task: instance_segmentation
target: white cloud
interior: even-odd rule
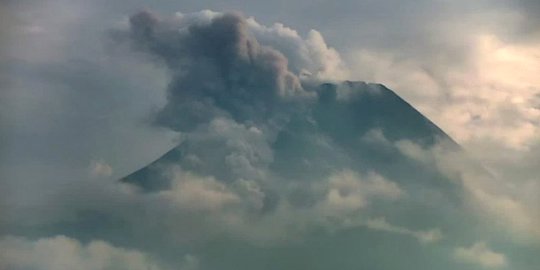
[[[323,227],[333,231],[344,228],[363,226],[362,221],[364,217],[363,211],[368,209],[379,200],[392,201],[402,198],[405,193],[398,185],[374,173],[362,175],[351,170],[342,170],[325,179],[318,180],[310,184],[305,183],[304,190],[317,201],[313,205],[302,207],[295,206],[286,199],[280,200],[274,211],[263,215],[253,215],[252,209],[260,210],[266,195],[258,182],[239,179],[231,183],[226,184],[211,177],[202,177],[176,167],[173,171],[173,184],[171,188],[149,196],[158,199],[151,208],[162,208],[172,212],[160,213],[172,217],[161,220],[165,227],[181,227],[189,223],[181,218],[177,219],[173,216],[185,217],[186,213],[202,217],[203,223],[199,225],[198,231],[208,235],[214,232],[231,234],[259,245],[291,241],[303,236],[314,228]],[[424,243],[438,240],[438,234],[434,232],[411,232],[405,233],[412,235]],[[282,196],[290,192],[290,185],[284,185],[275,191]],[[177,235],[180,239],[188,237],[185,232],[173,230],[170,235]]]
[[[401,197],[404,193],[396,183],[387,180],[378,174],[372,173],[362,176],[351,170],[342,170],[330,176],[326,184],[327,190],[325,200],[321,202],[320,206],[323,215],[339,215],[348,214],[368,206],[369,202],[374,199],[381,198],[391,200],[395,200]]]
[[[489,228],[503,228],[519,241],[537,241],[540,237],[540,218],[537,195],[540,191],[538,183],[537,153],[540,136],[540,108],[538,101],[540,90],[540,44],[536,41],[520,43],[497,34],[497,29],[455,28],[464,22],[447,22],[442,28],[450,31],[434,38],[437,42],[441,42],[448,49],[405,56],[402,51],[385,48],[363,48],[354,51],[346,58],[353,74],[358,74],[362,79],[384,83],[403,97],[433,121],[465,148],[469,156],[450,150],[446,147],[439,145],[427,150],[409,141],[398,142],[397,146],[405,155],[437,168],[454,180],[463,181],[468,196],[467,203],[470,209],[474,209],[476,216],[489,222]],[[448,50],[456,37],[460,37],[460,46],[466,53],[459,58],[454,50]],[[510,25],[516,21],[508,14],[497,14],[498,18]],[[491,176],[470,167],[472,163],[483,164]],[[472,161],[477,158],[478,163]]]
[[[540,80],[537,75],[540,71],[540,64],[536,60],[540,54],[540,46],[506,43],[492,34],[477,34],[472,38],[464,40],[473,49],[467,61],[457,63],[452,57],[442,61],[443,57],[431,62],[423,62],[423,59],[403,58],[391,52],[362,49],[355,52],[350,59],[350,65],[355,74],[361,74],[363,79],[384,83],[411,102],[414,106],[433,120],[459,142],[470,149],[480,142],[485,141],[501,149],[501,146],[513,149],[525,149],[540,135],[540,111],[534,103],[535,97],[540,91]]]
[[[153,260],[150,256],[135,250],[126,249],[113,246],[106,242],[95,240],[87,244],[82,244],[77,240],[63,236],[57,236],[49,238],[42,238],[34,241],[18,237],[8,236],[0,239],[0,268],[4,269],[19,270],[27,269],[46,270],[120,270],[164,270],[157,261]]]
[[[248,24],[259,41],[266,45],[272,46],[284,54],[288,59],[292,70],[301,75],[306,75],[313,79],[323,80],[327,79],[334,80],[341,80],[349,77],[349,70],[338,52],[327,44],[320,32],[314,30],[310,30],[304,39],[297,31],[282,24],[278,23],[268,27],[260,24],[253,18],[248,18]]]
[[[460,247],[455,249],[454,254],[455,258],[460,261],[465,263],[469,263],[479,265],[486,268],[497,268],[505,266],[508,264],[506,256],[502,253],[498,253],[490,249],[485,243],[481,242],[477,242],[470,247]]]
[[[96,160],[98,161],[92,161],[90,167],[90,172],[91,176],[96,177],[102,177],[100,176],[108,177],[112,175],[113,171],[112,167],[108,164],[101,160]]]
[[[400,189],[398,185],[383,178],[382,176],[372,173],[366,176],[361,176],[356,172],[349,170],[343,170],[329,177],[327,184],[328,186],[325,200],[322,207],[328,210],[329,213],[349,212],[357,210],[367,206],[369,199],[380,197],[393,200],[397,199],[403,195],[404,191]]]
[[[496,187],[497,182],[490,184],[483,183],[476,180],[474,175],[465,175],[465,184],[473,199],[473,207],[482,218],[484,216],[493,221],[492,225],[503,226],[512,232],[515,237],[521,241],[530,241],[534,239],[540,239],[540,218],[535,205],[529,205],[523,197],[513,196],[506,191]]]
[[[394,225],[387,222],[385,218],[372,218],[367,220],[365,224],[368,228],[376,230],[384,231],[394,233],[411,236],[417,239],[421,243],[425,244],[432,243],[440,241],[444,237],[440,229],[434,229],[423,231],[418,231]]]
[[[223,183],[218,181],[212,177],[200,177],[188,172],[183,171],[179,168],[173,168],[172,185],[171,189],[159,192],[158,196],[162,197],[171,202],[170,204],[182,209],[189,211],[219,211],[228,205],[239,203],[241,199],[234,193]]]
[[[534,184],[524,185],[517,188],[510,186],[514,184],[506,178],[502,178],[482,167],[481,163],[475,161],[464,152],[455,150],[443,143],[439,143],[428,149],[422,147],[410,141],[398,141],[396,146],[402,153],[428,166],[433,166],[450,179],[462,185],[467,195],[465,202],[478,218],[487,220],[491,228],[502,227],[520,241],[529,241],[533,239],[540,239],[540,219],[535,202],[529,194],[538,191],[538,186]]]

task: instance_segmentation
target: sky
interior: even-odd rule
[[[0,268],[13,269],[380,269],[536,269],[540,247],[540,79],[540,2],[533,0],[433,0],[253,1],[44,0],[0,1]],[[362,109],[361,91],[383,96],[372,110],[410,111],[400,102],[389,104],[388,93],[377,84],[341,85],[344,80],[382,83],[441,128],[428,144],[419,140],[426,127],[413,121],[391,122],[394,126],[354,126],[371,111]],[[118,180],[146,166],[173,148],[183,155],[170,155],[154,167],[167,183],[152,190]],[[335,82],[334,97],[325,97],[319,83]],[[453,140],[462,147],[457,152]]]

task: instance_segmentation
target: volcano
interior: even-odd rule
[[[436,170],[403,153],[399,146],[404,143],[411,143],[425,149],[443,144],[449,151],[462,151],[459,145],[437,126],[394,92],[383,85],[370,83],[346,81],[342,83],[327,83],[306,87],[316,96],[313,102],[282,120],[271,130],[272,135],[265,137],[273,157],[262,165],[267,174],[281,179],[308,180],[327,175],[340,168],[353,168],[360,171],[373,171],[410,188],[427,187],[443,190],[449,194],[448,189],[455,188],[453,184]],[[230,142],[195,140],[186,140],[146,166],[119,180],[140,187],[143,192],[152,192],[170,188],[171,178],[166,172],[169,167],[176,166],[205,175],[213,175],[226,182],[231,182],[235,174],[226,166],[229,154],[216,144],[226,144]],[[252,126],[256,131],[264,130],[264,128]],[[200,148],[204,148],[205,152],[201,154]],[[215,148],[208,147],[214,143]]]

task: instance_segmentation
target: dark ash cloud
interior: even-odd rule
[[[149,12],[144,11],[132,16],[130,20],[130,36],[135,45],[161,58],[175,76],[168,89],[168,104],[158,113],[156,123],[180,131],[192,129],[196,123],[206,122],[218,115],[229,115],[241,123],[252,121],[256,122],[261,121],[276,111],[278,106],[299,97],[307,95],[301,86],[299,78],[288,69],[288,62],[282,53],[259,43],[249,32],[244,16],[234,13],[214,16],[207,24],[193,24],[185,26],[173,19],[161,19]]]

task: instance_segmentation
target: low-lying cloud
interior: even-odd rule
[[[117,88],[166,94],[143,105],[153,127],[175,134],[175,144],[170,151],[148,166],[138,159],[139,170],[118,182],[115,178],[137,166],[117,168],[118,160],[138,151],[118,152],[103,158],[98,154],[80,164],[89,179],[72,177],[49,188],[45,195],[32,198],[10,196],[9,203],[13,205],[0,221],[1,228],[11,235],[68,235],[36,240],[10,236],[3,240],[10,267],[57,267],[58,250],[75,250],[66,266],[77,264],[83,269],[107,269],[112,259],[117,267],[168,269],[156,262],[163,260],[183,269],[211,269],[229,263],[229,268],[268,261],[316,269],[329,269],[324,264],[338,258],[336,265],[361,258],[366,267],[381,267],[379,254],[370,253],[379,246],[385,248],[399,266],[406,262],[416,269],[426,267],[423,259],[411,262],[408,255],[442,261],[455,269],[465,263],[489,267],[506,267],[511,260],[504,245],[494,245],[495,253],[481,241],[505,238],[508,231],[518,234],[516,245],[534,244],[537,240],[521,241],[530,236],[538,236],[533,180],[527,193],[520,188],[505,189],[502,178],[494,178],[439,129],[383,85],[338,80],[355,77],[357,71],[370,80],[390,82],[438,122],[461,142],[474,142],[487,139],[515,152],[534,148],[536,110],[507,107],[506,103],[530,105],[535,102],[529,90],[534,84],[535,63],[528,58],[537,49],[508,45],[489,35],[476,39],[474,57],[468,63],[473,71],[484,65],[501,67],[476,73],[450,66],[450,78],[441,78],[414,60],[409,62],[384,51],[366,50],[345,59],[327,43],[318,31],[312,30],[304,36],[281,24],[267,26],[237,13],[222,13],[207,11],[163,16],[147,11],[137,13],[117,25],[108,35],[109,54],[85,61],[83,65],[107,72],[124,71],[118,77],[131,79],[126,85],[110,79],[116,86],[109,88],[86,83],[88,89],[102,89],[96,96],[108,96]],[[80,80],[80,70],[70,70],[67,66],[51,75],[67,73]],[[510,73],[507,63],[513,63],[512,69],[529,66],[519,74]],[[508,90],[499,86],[502,77],[509,75]],[[96,71],[86,82],[98,81],[104,75]],[[147,149],[142,139],[133,144],[133,148]],[[44,246],[51,246],[51,255],[43,259]],[[120,117],[106,110],[99,118]],[[344,247],[332,252],[326,245]],[[342,269],[356,269],[358,265],[350,264]],[[94,116],[101,109],[91,107]],[[467,247],[473,237],[477,244]],[[233,263],[219,255],[234,258]],[[119,97],[118,107],[126,102]],[[38,78],[50,78],[51,72]],[[282,254],[268,259],[268,254]],[[440,106],[427,106],[433,101]]]
[[[104,269],[133,270],[164,270],[170,268],[164,268],[157,262],[147,255],[138,251],[115,247],[106,242],[95,240],[87,244],[81,244],[78,240],[63,236],[56,236],[49,238],[42,238],[34,241],[19,237],[5,237],[0,240],[0,268],[5,269],[19,270],[26,269],[57,270],[87,270]]]

